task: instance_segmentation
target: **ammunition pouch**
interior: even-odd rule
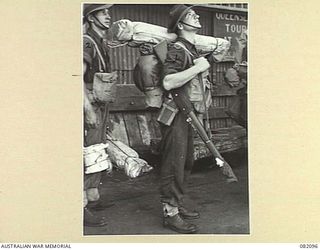
[[[163,101],[162,107],[158,116],[157,121],[165,125],[170,126],[179,110],[176,105],[173,99],[165,98],[164,103]]]
[[[117,76],[117,72],[114,72],[110,73],[95,73],[93,81],[93,89],[92,91],[93,99],[98,102],[106,103],[110,102],[114,102],[116,98],[116,94],[117,86],[116,88]]]

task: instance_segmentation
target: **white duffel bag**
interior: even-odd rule
[[[101,144],[97,144],[86,147],[83,150],[84,164],[85,170],[85,174],[89,174],[99,172],[106,170],[109,172],[112,170],[112,164],[106,152],[106,149],[108,146],[107,142],[106,144],[100,143]]]
[[[168,42],[173,42],[177,39],[177,35],[174,33],[168,33],[167,28],[160,26],[143,22],[134,22],[127,19],[122,19],[113,23],[111,27],[112,35],[112,40],[116,41],[129,42],[130,46],[137,47],[144,43],[157,44],[164,40]],[[202,57],[211,53],[216,61],[221,61],[229,49],[230,47],[230,42],[227,40],[210,36],[200,35],[195,35],[195,46]]]

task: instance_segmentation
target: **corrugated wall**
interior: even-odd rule
[[[171,7],[170,5],[147,5],[141,4],[129,5],[123,4],[125,5],[116,5],[112,8],[111,13],[113,21],[124,19],[128,19],[132,21],[140,21],[167,27],[167,19],[166,17]],[[133,84],[133,77],[132,72],[136,64],[137,60],[139,56],[139,52],[138,48],[131,48],[127,46],[123,46],[115,49],[111,49],[111,59],[112,69],[117,71],[119,76],[119,82],[122,84]]]
[[[172,6],[173,5],[157,4],[151,5],[139,4],[129,5],[125,4],[116,5],[112,8],[111,13],[113,21],[124,19],[128,19],[132,21],[139,21],[146,22],[162,26],[167,27],[168,23],[168,13]],[[112,69],[117,71],[119,76],[119,84],[133,84],[133,70],[139,56],[139,52],[137,48],[131,48],[127,46],[111,49],[111,59]],[[215,12],[212,9],[196,8],[196,12],[200,14],[200,19],[203,28],[200,30],[199,34],[204,35],[209,35],[214,36],[213,24],[214,20],[213,16]],[[211,69],[211,79],[214,85],[221,85],[225,84],[223,75],[225,71],[233,65],[233,62],[222,62],[224,63],[214,64]],[[228,95],[224,96],[213,96],[214,107],[227,107],[231,105],[233,96]],[[211,119],[211,126],[213,129],[233,126],[235,122],[228,118]],[[241,4],[224,4],[224,6],[245,8],[248,6]]]

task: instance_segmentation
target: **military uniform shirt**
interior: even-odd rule
[[[193,65],[193,62],[189,60],[190,56],[187,53],[185,49],[178,45],[172,44],[170,44],[168,48],[167,58],[166,59],[164,65],[164,70],[163,72],[164,76],[180,72],[189,68]],[[199,55],[194,45],[185,39],[181,37],[180,36],[177,40],[185,45],[186,49],[187,49],[195,56],[191,59],[195,59],[199,57]]]
[[[85,37],[83,39],[83,59],[87,64],[87,69],[86,73],[84,77],[84,81],[87,83],[92,83],[93,81],[94,74],[97,72],[101,72],[99,66],[99,56],[92,41]],[[87,35],[89,36],[96,42],[104,60],[106,67],[105,69],[102,69],[102,72],[108,73],[111,72],[110,61],[107,48],[103,41],[96,32],[91,29],[89,29],[86,34]]]

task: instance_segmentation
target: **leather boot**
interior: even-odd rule
[[[110,207],[114,206],[114,203],[104,203],[99,200],[97,201],[89,201],[86,207],[90,209],[90,210],[99,211],[103,210]]]
[[[85,207],[84,210],[84,226],[93,227],[101,227],[107,225],[107,223],[104,217],[99,217],[93,214],[89,209]]]
[[[196,211],[190,211],[188,210],[184,207],[179,207],[179,215],[184,219],[196,219],[200,218],[200,213]]]
[[[194,233],[198,230],[197,226],[196,226],[185,221],[178,215],[180,214],[177,214],[171,217],[167,216],[168,217],[164,217],[164,219],[163,223],[164,227],[167,227],[177,232],[185,234],[189,234]]]

